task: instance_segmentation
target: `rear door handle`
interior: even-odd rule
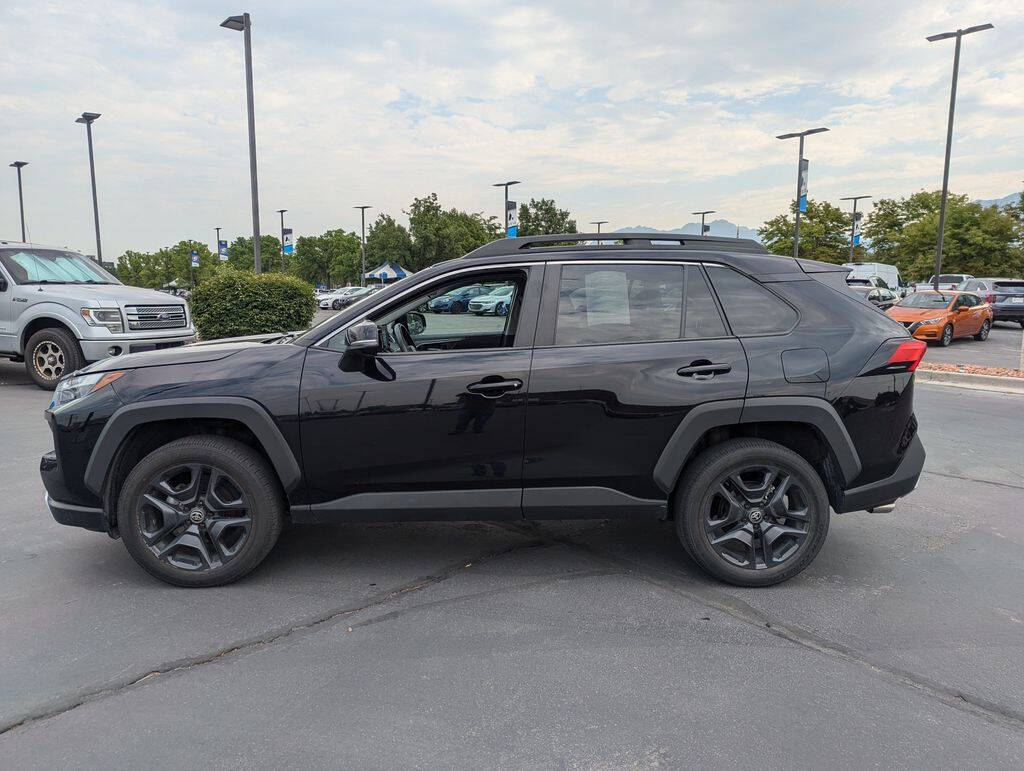
[[[696,380],[707,380],[712,378],[717,374],[724,374],[731,371],[731,365],[726,363],[695,363],[678,369],[677,374],[684,377],[691,377]]]
[[[477,394],[489,398],[496,398],[507,392],[514,391],[520,389],[523,384],[521,380],[515,378],[503,380],[485,380],[470,384],[465,389],[471,393]]]

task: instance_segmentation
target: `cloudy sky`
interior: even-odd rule
[[[951,187],[977,198],[996,198],[1021,188],[1024,174],[1024,6],[1019,0],[804,2],[681,2],[417,0],[319,3],[252,2],[262,228],[276,233],[280,207],[299,236],[333,227],[359,228],[355,204],[367,203],[398,218],[412,197],[437,191],[443,204],[499,214],[501,193],[490,182],[519,178],[518,197],[553,197],[579,220],[610,219],[612,228],[641,224],[671,229],[691,220],[690,211],[706,208],[753,228],[786,206],[795,185],[796,143],[774,140],[776,134],[825,124],[832,131],[809,139],[811,197],[832,200],[855,193],[891,196],[940,186],[953,43],[926,43],[929,34],[991,21],[996,29],[964,39]],[[224,17],[244,9],[194,1],[6,0],[0,11],[0,143],[9,161],[24,160],[29,238],[94,252],[84,127],[72,122],[83,110],[103,113],[94,129],[101,223],[107,260],[129,249],[149,250],[189,237],[212,242],[215,225],[231,238],[250,230],[242,36],[217,26]],[[17,194],[13,168],[0,175],[0,238],[18,237]]]

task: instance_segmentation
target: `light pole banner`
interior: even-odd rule
[[[798,208],[801,213],[806,213],[807,207],[808,181],[809,160],[805,158],[800,160],[799,175],[799,197]]]
[[[200,266],[200,258],[199,254],[197,250],[193,249],[191,252],[191,267],[196,268]]]
[[[290,228],[286,228],[282,230],[283,240],[283,253],[287,255],[292,254],[294,250],[293,239],[293,230]]]
[[[506,233],[507,237],[513,238],[517,237],[518,225],[518,206],[516,202],[509,200],[506,205]]]
[[[219,259],[222,261],[228,261],[228,240],[220,240],[218,243],[218,249]]]
[[[859,211],[854,220],[852,228],[852,242],[853,246],[859,246],[861,239],[861,215]]]

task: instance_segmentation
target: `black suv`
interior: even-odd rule
[[[925,459],[912,407],[914,371],[926,346],[846,288],[844,267],[769,254],[751,240],[618,234],[612,245],[591,234],[503,239],[404,279],[301,335],[272,344],[244,341],[127,355],[91,365],[61,380],[47,414],[56,447],[40,463],[49,508],[57,521],[119,536],[139,565],[161,580],[191,587],[232,582],[255,568],[272,548],[285,522],[598,518],[672,519],[686,552],[706,571],[730,583],[760,587],[790,578],[811,563],[827,535],[830,511],[891,510],[896,499],[913,491]],[[486,285],[512,298],[506,315],[430,314],[429,301],[465,285]]]

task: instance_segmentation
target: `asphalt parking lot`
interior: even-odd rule
[[[0,543],[0,753],[3,767],[269,767],[291,765],[373,767],[873,766],[1020,767],[1024,760],[1024,608],[1023,439],[1011,427],[1024,409],[1024,396],[920,384],[915,402],[928,458],[919,488],[890,515],[836,515],[818,560],[798,578],[768,590],[738,590],[707,580],[684,556],[669,523],[365,524],[291,528],[259,570],[235,586],[187,591],[160,584],[135,566],[119,542],[55,524],[45,509],[36,464],[52,444],[41,415],[49,396],[28,384],[21,366],[0,362],[4,447],[0,467],[6,536]]]
[[[1021,360],[1023,330],[1018,323],[998,322],[993,325],[988,339],[984,342],[976,341],[972,337],[955,339],[951,345],[945,348],[929,345],[924,361],[954,364],[965,364],[1015,369],[1019,368]]]

